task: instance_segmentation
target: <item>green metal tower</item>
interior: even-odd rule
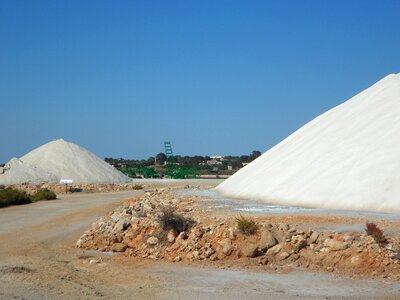
[[[165,141],[164,144],[166,159],[167,162],[175,162],[175,161],[172,149],[171,142],[169,141]]]

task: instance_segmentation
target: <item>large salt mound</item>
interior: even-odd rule
[[[118,183],[131,181],[128,177],[89,151],[75,144],[67,142],[61,139],[59,139],[48,143],[32,151],[20,158],[18,170],[12,166],[2,175],[0,175],[0,183],[4,184],[30,182],[57,182],[61,179],[73,179],[74,183]],[[52,174],[49,176],[44,176],[44,174]]]
[[[400,212],[400,74],[391,74],[349,100],[314,119],[222,183],[216,188],[223,195],[236,198],[261,200],[268,203],[289,206],[298,206],[386,212]]]
[[[57,177],[53,174],[47,172],[39,168],[23,162],[17,158],[13,158],[4,166],[5,174],[0,174],[0,183],[7,185],[23,183],[28,183],[35,184],[45,182],[53,182],[57,181]]]

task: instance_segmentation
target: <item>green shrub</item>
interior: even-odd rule
[[[18,190],[9,187],[0,190],[0,207],[6,207],[12,205],[19,205],[31,203],[32,201],[28,194],[26,192]]]
[[[252,219],[244,217],[245,216],[240,215],[240,216],[236,218],[238,229],[244,234],[254,234],[257,230],[257,226],[255,222]]]
[[[142,190],[143,188],[143,186],[139,184],[136,184],[132,186],[132,189],[135,190]]]
[[[159,217],[160,224],[163,229],[166,230],[174,230],[178,233],[185,231],[189,229],[194,225],[194,221],[190,218],[185,217],[180,214],[176,213],[174,209],[171,207],[165,207],[162,211]]]
[[[371,222],[367,222],[366,225],[366,233],[374,238],[376,242],[380,243],[384,243],[386,240],[386,239],[383,232],[375,223]]]
[[[45,189],[41,189],[33,195],[32,196],[32,201],[37,202],[37,201],[46,200],[53,200],[57,198],[56,194],[52,191],[46,188]]]

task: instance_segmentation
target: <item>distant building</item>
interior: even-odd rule
[[[210,156],[211,159],[216,160],[222,161],[225,160],[225,156]]]

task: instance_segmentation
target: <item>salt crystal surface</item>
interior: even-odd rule
[[[260,200],[270,204],[293,206],[388,212],[400,212],[400,74],[391,74],[357,95],[340,105],[317,117],[219,185],[216,189],[225,196],[246,199]]]

